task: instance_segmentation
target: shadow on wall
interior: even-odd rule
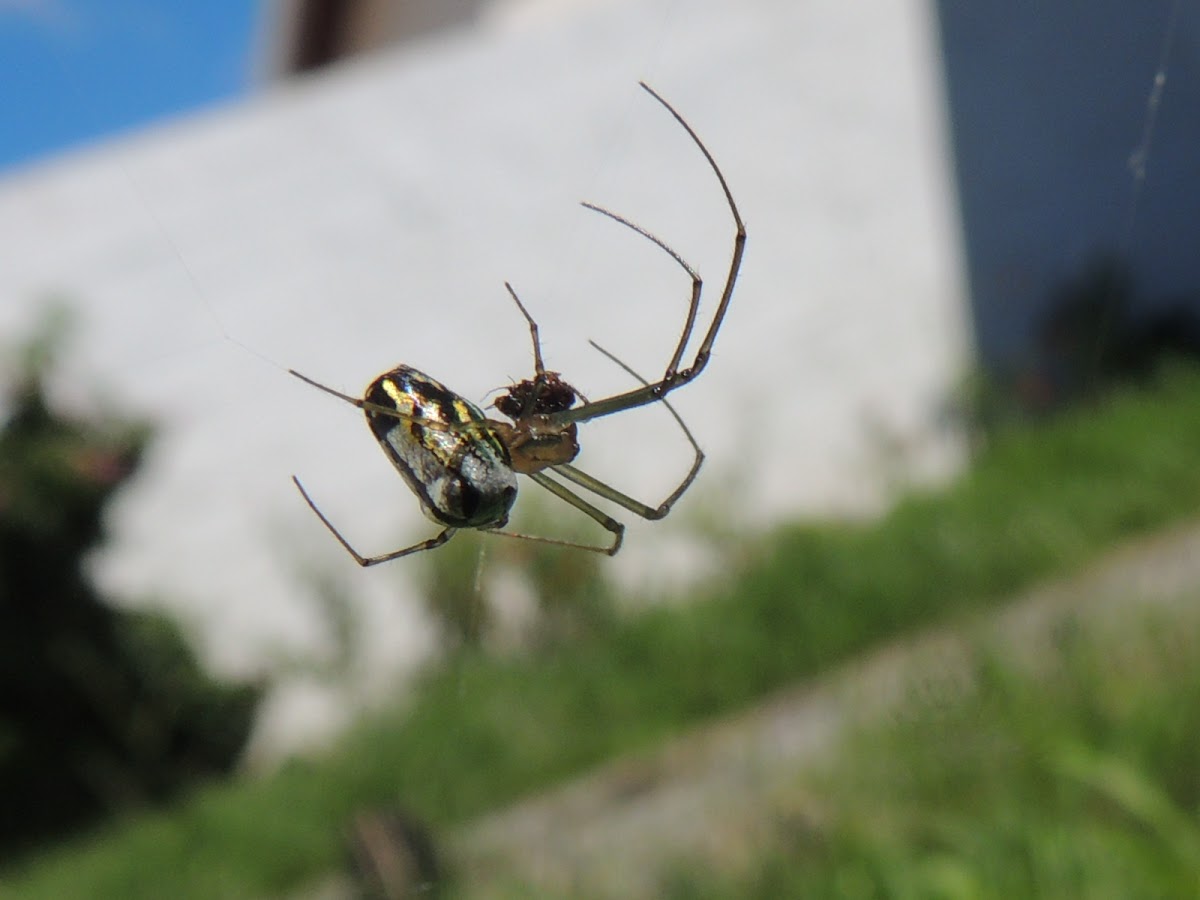
[[[1160,363],[1176,357],[1200,363],[1200,306],[1195,297],[1173,298],[1150,302],[1138,296],[1131,273],[1117,263],[1108,260],[1098,262],[1055,291],[1036,331],[1035,364],[1025,378],[1024,404],[1034,412],[1048,411],[1091,395],[1112,383],[1145,380]]]
[[[1029,411],[1056,407],[1114,376],[1137,374],[1162,352],[1196,353],[1196,318],[1200,311],[1200,258],[1195,243],[1200,168],[1194,161],[1200,126],[1200,6],[1167,0],[1066,0],[1051,5],[1030,0],[937,0],[950,124],[969,277],[974,330],[984,379],[1011,393]],[[1156,96],[1156,75],[1167,76]]]

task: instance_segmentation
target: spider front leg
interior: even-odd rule
[[[585,201],[580,204],[590,210],[597,212],[626,227],[648,240],[666,253],[688,274],[692,282],[691,293],[685,322],[679,341],[662,378],[659,383],[665,386],[671,385],[678,377],[678,368],[691,336],[698,313],[703,285],[700,275],[680,254],[651,232],[628,219],[603,207]]]
[[[583,422],[661,400],[669,393],[694,380],[706,366],[711,356],[712,348],[729,306],[739,274],[746,243],[746,230],[739,211],[724,176],[712,155],[698,135],[671,104],[642,81],[639,85],[668,111],[704,156],[722,191],[735,226],[732,254],[723,289],[710,323],[690,364],[680,369],[683,356],[692,337],[698,313],[702,284],[698,272],[673,249],[652,233],[624,217],[591,203],[583,203],[585,207],[600,213],[635,232],[671,257],[692,279],[692,291],[684,326],[663,376],[658,381],[627,392],[552,413],[551,418],[556,425]]]

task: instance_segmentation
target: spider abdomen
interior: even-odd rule
[[[499,528],[505,525],[518,490],[509,452],[480,408],[419,371],[402,365],[378,377],[368,386],[364,398],[366,419],[383,450],[421,503],[424,513],[435,521],[454,528]]]

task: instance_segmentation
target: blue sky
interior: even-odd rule
[[[0,0],[0,171],[183,111],[246,94],[253,86],[262,11],[261,0]]]

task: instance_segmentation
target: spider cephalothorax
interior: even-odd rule
[[[493,431],[508,448],[514,471],[520,474],[532,474],[547,468],[572,462],[579,453],[577,435],[578,427],[575,422],[564,426],[555,422],[545,414],[534,413],[515,416],[512,424],[490,419]]]
[[[426,514],[445,528],[436,536],[408,547],[371,557],[361,556],[318,508],[295,476],[293,480],[313,512],[361,566],[370,566],[442,545],[460,528],[476,528],[498,534],[615,554],[620,548],[625,527],[565,484],[563,480],[647,519],[662,519],[694,481],[705,456],[683,421],[665,399],[667,394],[695,379],[705,367],[734,292],[747,234],[726,180],[704,143],[674,108],[644,82],[641,86],[673,116],[700,150],[720,184],[735,225],[732,255],[721,296],[690,366],[680,366],[698,316],[702,284],[699,274],[673,249],[644,228],[591,202],[583,205],[636,232],[670,256],[691,277],[691,296],[681,335],[661,379],[650,383],[593,341],[592,345],[627,372],[641,386],[592,402],[554,372],[544,369],[537,326],[509,284],[507,289],[530,327],[536,374],[507,387],[492,405],[512,422],[489,419],[477,406],[416,369],[401,365],[374,379],[361,400],[342,393],[289,369],[296,377],[363,410],[378,442],[418,498]],[[579,452],[577,424],[660,401],[674,418],[695,452],[692,466],[682,482],[656,507],[638,501],[572,465]],[[525,476],[595,520],[613,536],[610,545],[598,546],[502,531],[516,497],[516,473]]]

